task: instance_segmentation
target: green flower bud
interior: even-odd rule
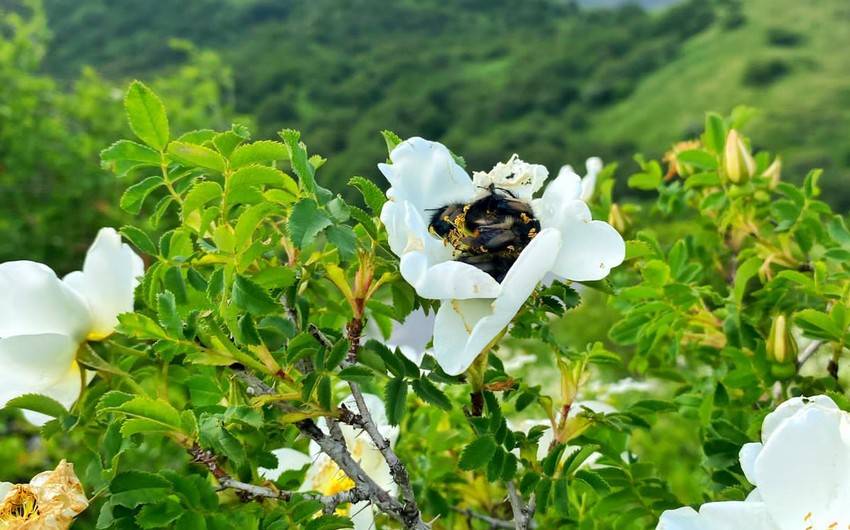
[[[771,325],[768,340],[766,345],[768,357],[773,360],[779,363],[789,362],[795,359],[798,350],[796,341],[792,335],[785,315],[778,315],[774,319]]]
[[[731,182],[737,184],[744,184],[756,172],[756,163],[748,148],[741,137],[736,130],[732,129],[727,136],[724,157],[726,175]]]

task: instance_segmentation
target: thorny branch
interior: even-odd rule
[[[500,519],[488,516],[488,515],[476,512],[470,509],[464,509],[453,507],[453,510],[464,515],[469,519],[476,519],[487,523],[491,529],[502,529],[511,530],[515,529],[515,523],[513,522]]]
[[[513,511],[516,530],[528,530],[533,528],[533,518],[536,504],[533,493],[527,505],[523,501],[522,497],[519,494],[512,480],[506,483],[508,493],[508,497]]]
[[[197,443],[187,450],[195,462],[206,466],[216,479],[223,489],[231,489],[236,490],[238,496],[245,502],[256,499],[275,499],[287,501],[292,500],[293,492],[273,489],[236,480],[219,466],[217,456],[213,452],[204,450]],[[368,493],[356,486],[355,488],[332,495],[324,495],[309,493],[297,493],[305,499],[319,501],[323,506],[323,513],[332,514],[340,504],[355,503],[369,499]]]
[[[360,490],[358,494],[369,500],[383,512],[392,516],[404,524],[405,528],[415,530],[429,530],[431,526],[423,521],[416,505],[412,504],[415,511],[411,511],[409,502],[404,505],[382,488],[370,477],[364,471],[348,450],[342,433],[336,421],[328,417],[328,427],[330,434],[324,433],[312,419],[306,419],[294,423],[304,435],[316,442],[320,449],[332,459],[343,472],[355,482],[355,490]],[[275,394],[274,390],[264,382],[241,367],[231,367],[239,378],[246,383],[253,394],[259,396]],[[281,403],[274,403],[278,407],[287,412],[291,411],[291,406]]]

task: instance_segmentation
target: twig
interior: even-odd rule
[[[360,465],[352,456],[345,443],[344,437],[336,421],[332,418],[327,418],[329,434],[324,433],[312,419],[304,419],[295,423],[301,432],[315,442],[324,453],[328,455],[345,474],[355,482],[355,488],[382,511],[401,521],[407,529],[418,530],[430,530],[430,526],[422,520],[420,512],[411,513],[408,507],[409,503],[403,505],[367,475]],[[274,395],[274,390],[261,380],[243,369],[232,367],[237,376],[251,388],[254,395]],[[286,412],[292,407],[284,403],[273,404]]]
[[[308,327],[309,332],[321,345],[327,349],[332,349],[334,345],[322,332],[316,325],[311,323]]]
[[[476,512],[470,509],[464,509],[453,507],[453,510],[457,512],[465,515],[469,518],[480,520],[489,524],[491,529],[507,529],[512,530],[516,527],[513,522],[500,519]]]
[[[394,482],[399,486],[404,503],[404,508],[407,518],[419,518],[419,510],[409,475],[404,465],[394,452],[389,441],[379,431],[366,404],[365,399],[358,383],[354,382],[349,382],[350,389],[358,408],[359,415],[361,420],[360,425],[367,433],[382,455],[388,466]],[[362,329],[362,320],[354,317],[347,327],[348,338],[351,343],[347,360],[349,363],[355,359],[359,348]]]
[[[799,355],[797,361],[797,370],[799,370],[817,351],[825,342],[821,340],[813,340]]]
[[[196,443],[188,451],[193,457],[194,462],[205,465],[217,480],[223,489],[235,489],[241,498],[246,501],[257,499],[274,499],[288,501],[292,498],[293,492],[282,490],[276,490],[269,488],[239,481],[233,478],[219,466],[217,456],[213,452],[204,450]],[[323,513],[333,513],[340,504],[353,503],[368,500],[368,495],[362,490],[356,487],[333,495],[322,495],[311,493],[299,493],[304,498],[310,500],[316,500],[323,504]]]
[[[506,485],[508,493],[508,497],[511,505],[514,517],[516,530],[529,530],[532,526],[532,521],[536,504],[533,495],[527,505],[526,505],[517,491],[513,481],[508,481]]]

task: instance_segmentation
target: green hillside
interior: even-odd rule
[[[826,0],[814,3],[791,0],[751,0],[744,3],[744,22],[731,29],[716,25],[686,43],[677,59],[641,80],[631,95],[595,115],[585,139],[589,144],[610,145],[632,143],[635,149],[658,154],[656,150],[700,129],[706,109],[725,114],[738,104],[752,105],[763,111],[750,125],[765,146],[783,153],[786,177],[800,179],[809,167],[823,167],[827,172],[823,182],[828,200],[840,199],[842,209],[850,205],[846,185],[850,180],[850,65],[850,5],[844,0]]]

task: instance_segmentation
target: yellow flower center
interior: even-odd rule
[[[14,523],[21,524],[36,518],[40,515],[37,498],[28,485],[16,485],[7,495],[4,503],[0,508],[0,524],[4,530],[15,528]]]

